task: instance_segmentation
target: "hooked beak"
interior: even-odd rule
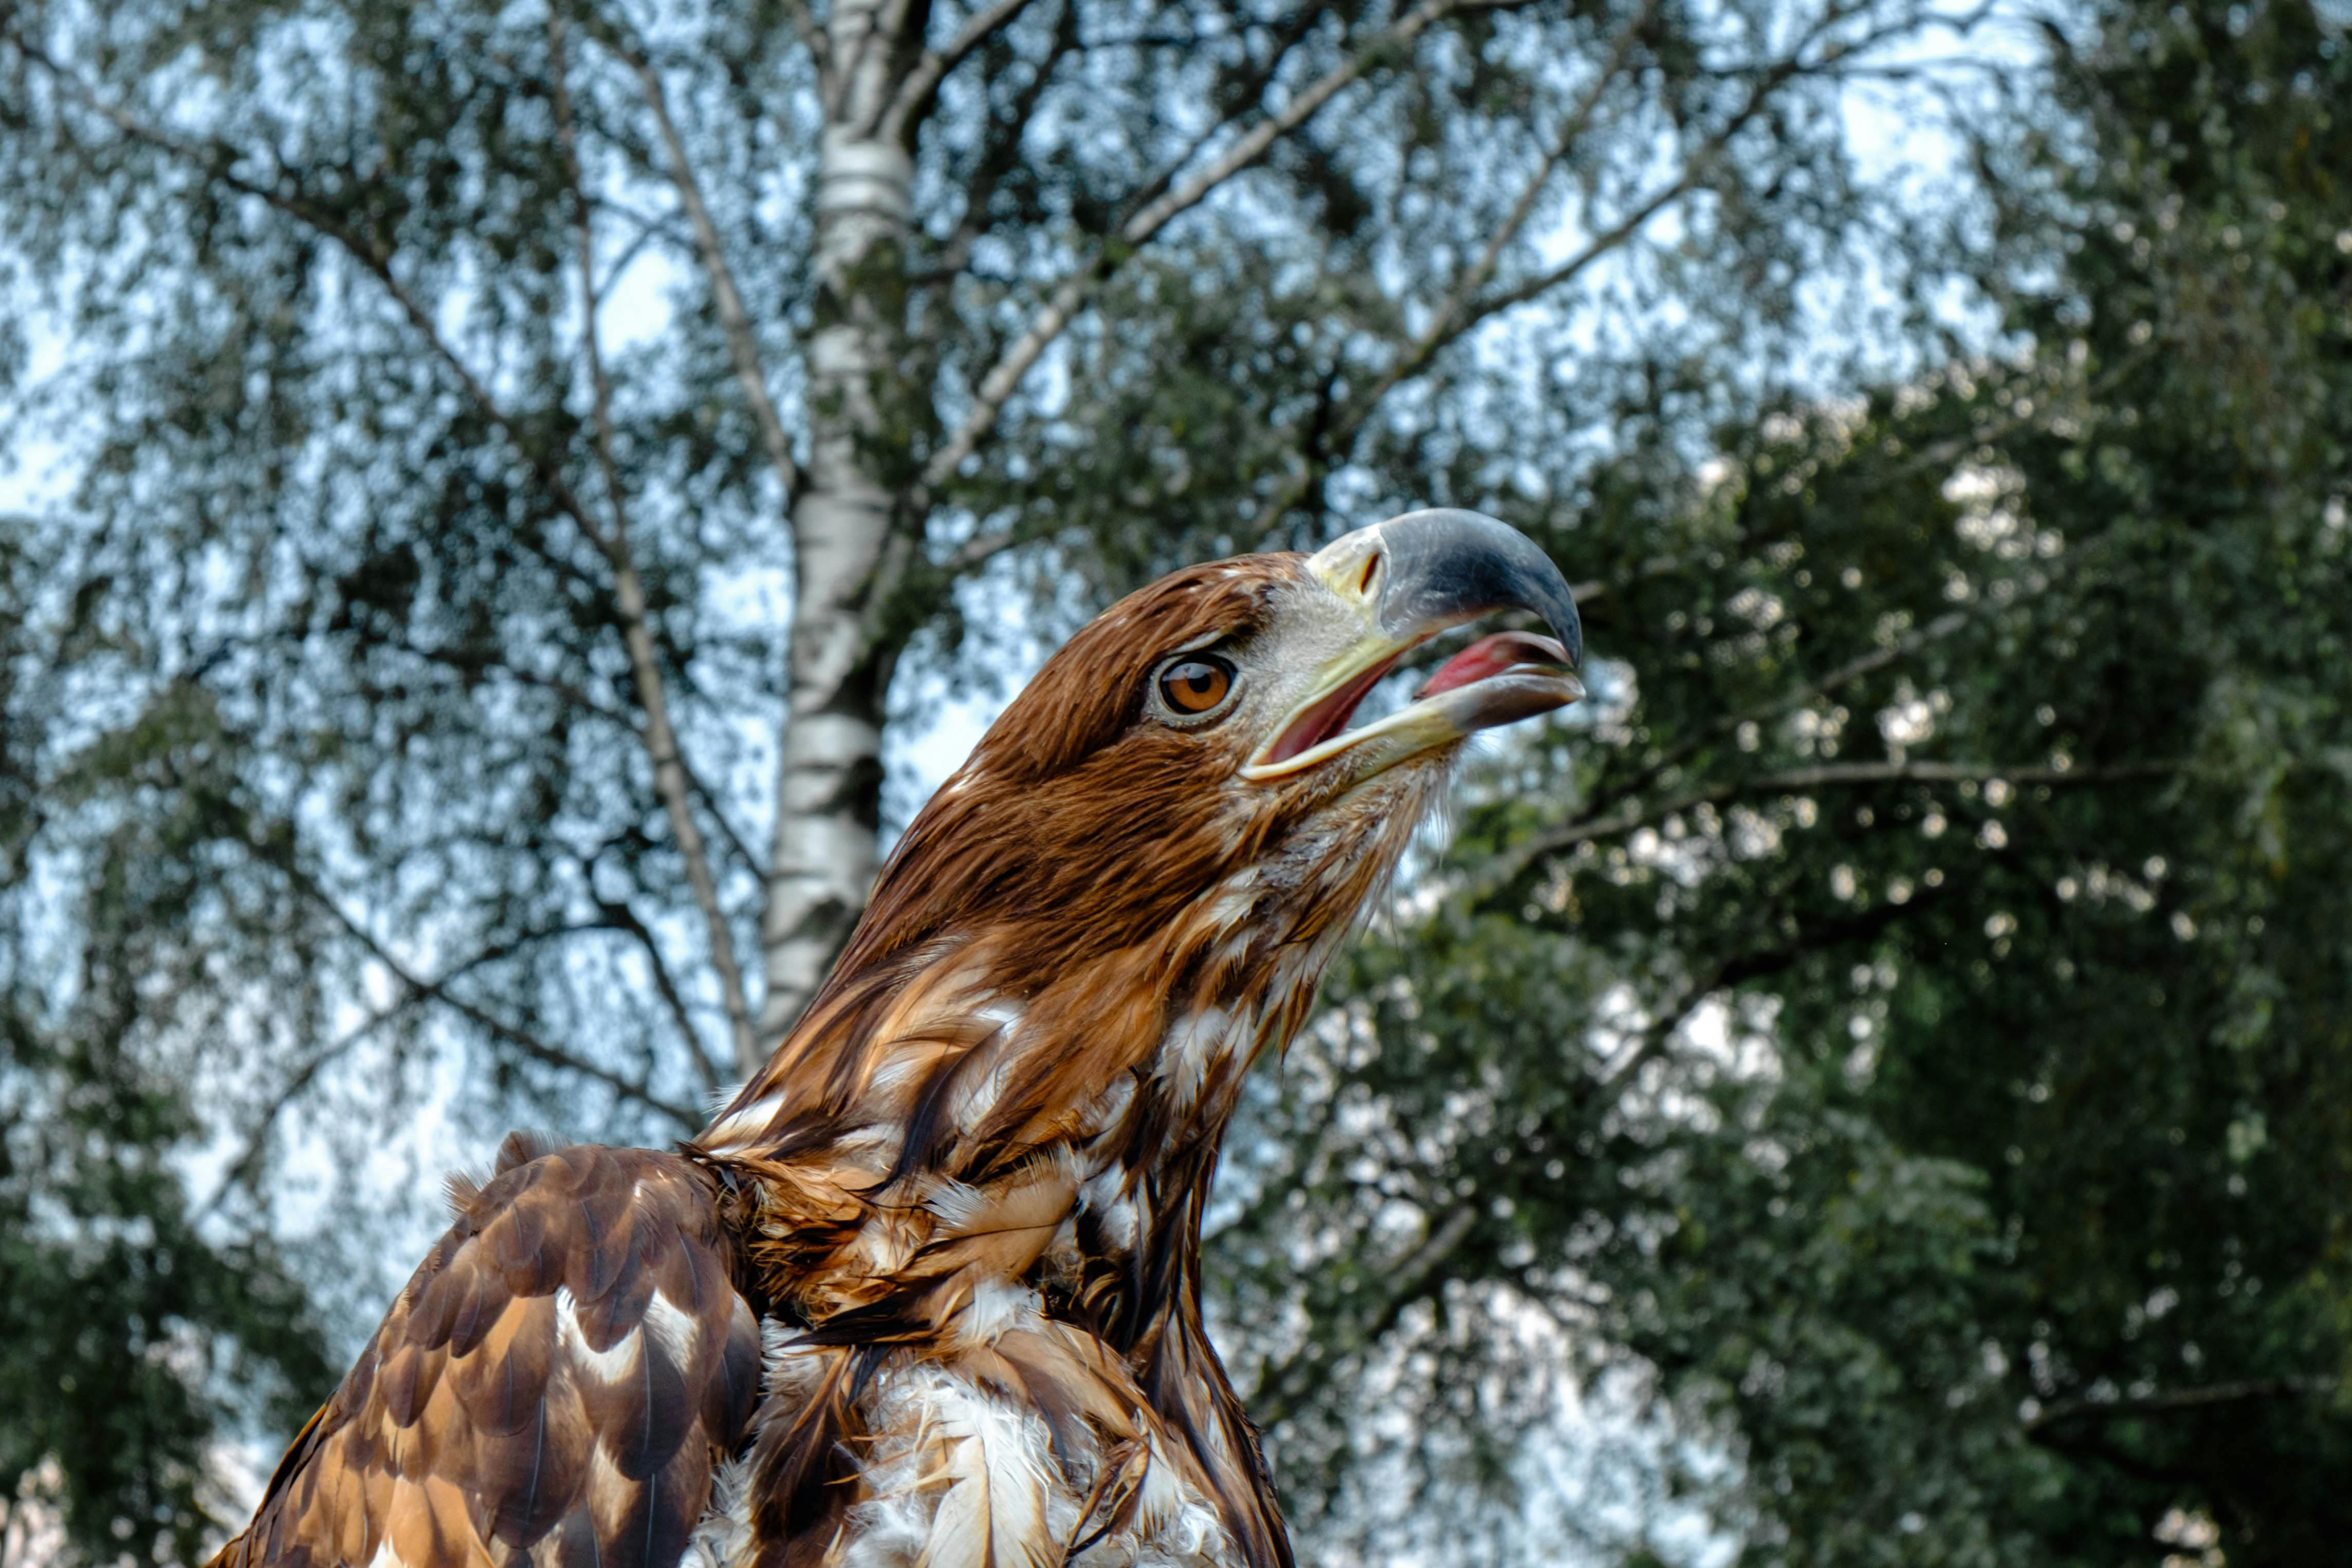
[[[1345,535],[1307,560],[1304,571],[1339,599],[1361,629],[1360,635],[1318,671],[1306,695],[1276,726],[1272,737],[1239,772],[1245,779],[1270,780],[1297,774],[1347,752],[1355,782],[1483,729],[1571,705],[1585,694],[1574,672],[1581,658],[1580,629],[1572,593],[1559,570],[1531,539],[1492,517],[1465,510],[1435,509],[1410,513]],[[1442,632],[1496,611],[1532,611],[1552,632],[1498,632],[1479,639],[1439,668],[1408,707],[1357,730],[1344,728],[1360,701],[1405,653]]]

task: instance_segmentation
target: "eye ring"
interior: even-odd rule
[[[1218,654],[1198,651],[1175,655],[1162,664],[1155,674],[1153,687],[1160,704],[1173,719],[1181,723],[1209,718],[1229,705],[1238,683],[1238,672],[1231,661]]]

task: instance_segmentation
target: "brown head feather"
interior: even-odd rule
[[[1139,722],[1150,666],[1162,655],[1214,636],[1244,637],[1260,627],[1276,593],[1303,557],[1279,555],[1188,568],[1131,595],[1080,631],[1032,680],[908,830],[878,881],[866,915],[843,955],[824,996],[836,995],[881,961],[932,939],[982,928],[1003,940],[1008,966],[1045,968],[1135,941],[1160,928],[1234,858],[1236,846],[1211,828],[1224,806],[1214,783],[1234,766],[1231,752],[1192,733]]]

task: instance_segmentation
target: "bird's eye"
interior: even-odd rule
[[[1214,654],[1196,653],[1179,657],[1162,667],[1158,677],[1158,691],[1169,708],[1181,716],[1197,716],[1208,714],[1224,703],[1232,690],[1235,669],[1227,660]]]

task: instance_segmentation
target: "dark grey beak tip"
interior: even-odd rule
[[[1540,616],[1554,638],[1566,649],[1572,667],[1580,666],[1582,650],[1580,620],[1570,587],[1555,563],[1526,535],[1494,517],[1465,509],[1433,508],[1401,515],[1376,526],[1389,563],[1379,612],[1383,630],[1394,634],[1436,624],[1455,624],[1499,609],[1524,609]]]

